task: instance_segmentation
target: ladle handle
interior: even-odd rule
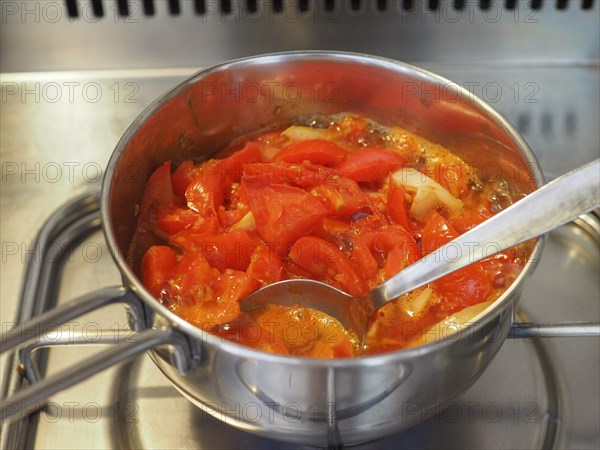
[[[439,248],[403,270],[371,292],[376,309],[399,296],[477,261],[552,230],[599,206],[600,202],[600,159],[595,160],[552,181],[456,239]]]

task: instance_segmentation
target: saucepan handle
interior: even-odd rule
[[[143,304],[133,293],[124,287],[110,287],[88,294],[57,307],[37,317],[18,325],[11,330],[2,334],[0,351],[4,353],[28,341],[35,341],[32,345],[23,347],[20,352],[23,373],[32,385],[17,391],[12,397],[1,400],[0,420],[4,420],[30,408],[58,392],[80,382],[101,371],[120,362],[133,357],[149,349],[162,345],[167,345],[173,348],[173,364],[182,374],[188,371],[192,360],[189,342],[183,334],[171,328],[153,329],[145,329],[145,318]],[[37,380],[37,370],[33,370],[31,354],[34,349],[46,346],[43,341],[54,332],[55,336],[50,340],[64,344],[77,342],[76,334],[61,342],[59,327],[70,320],[101,307],[116,303],[123,303],[128,306],[133,329],[126,339],[113,338],[114,346],[41,381]],[[106,344],[111,342],[105,339],[96,343]]]
[[[35,339],[72,319],[112,303],[124,303],[128,305],[134,324],[143,324],[144,311],[140,301],[129,290],[122,286],[104,288],[80,297],[46,312],[25,322],[16,325],[13,329],[2,333],[0,340],[0,353],[4,353],[29,340]]]
[[[600,336],[600,323],[596,322],[570,322],[548,323],[543,324],[530,322],[518,322],[513,324],[508,334],[508,338],[513,339],[540,338],[571,337]]]

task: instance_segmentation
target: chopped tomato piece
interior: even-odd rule
[[[333,354],[332,356],[338,358],[343,358],[352,357],[354,352],[350,340],[344,339],[345,340],[340,340],[340,342],[332,346]]]
[[[424,256],[430,253],[459,236],[457,231],[439,214],[434,212],[429,215],[426,221],[422,236],[421,249]]]
[[[237,223],[247,214],[249,210],[243,189],[241,189],[239,184],[235,183],[226,190],[224,194],[224,201],[223,205],[219,205],[217,209],[217,214],[220,222],[226,229]]]
[[[209,161],[201,165],[201,169],[194,179],[185,191],[185,196],[189,208],[203,215],[207,214],[216,215],[216,209],[223,204],[224,197],[222,176],[223,176],[220,166],[220,162]]]
[[[178,264],[175,277],[176,281],[174,284],[179,288],[178,293],[183,300],[211,301],[214,300],[214,291],[210,286],[211,282],[219,277],[219,271],[211,266],[201,252],[186,252]]]
[[[315,187],[311,191],[334,216],[349,216],[368,205],[368,201],[366,196],[355,181],[348,178],[337,176]]]
[[[259,245],[258,239],[245,230],[239,229],[230,232],[208,236],[202,236],[199,240],[198,245],[202,250],[202,252],[209,263],[221,271],[230,268],[241,271],[246,271],[251,261],[252,256]]]
[[[186,160],[181,162],[171,177],[174,193],[179,196],[184,197],[187,189],[197,175],[201,170],[200,165],[191,160]]]
[[[260,287],[279,281],[283,279],[283,264],[280,258],[274,249],[266,245],[256,248],[252,256],[251,261],[247,270],[247,273],[251,279],[255,280]]]
[[[304,161],[308,161],[313,164],[317,164],[326,166],[331,165],[335,165],[341,162],[346,156],[348,152],[332,142],[320,139],[314,139],[312,140],[300,141],[289,145],[278,152],[273,159],[273,161],[281,161],[289,163],[300,163]]]
[[[163,289],[167,286],[168,281],[174,274],[177,264],[177,255],[169,246],[153,246],[147,250],[143,257],[141,265],[142,281],[144,285],[154,297],[161,298]]]
[[[168,235],[172,235],[185,229],[192,225],[198,218],[198,214],[189,209],[178,206],[173,202],[170,203],[159,205],[156,215],[156,224],[161,231]]]
[[[401,227],[396,225],[383,228],[379,230],[365,232],[357,237],[355,241],[355,249],[352,256],[353,261],[367,268],[367,273],[371,275],[372,284],[376,285],[385,279],[389,278],[416,261],[420,258],[420,251],[412,235]],[[382,280],[380,277],[372,278],[378,271],[375,267],[383,267]]]
[[[239,183],[244,169],[245,165],[252,163],[258,163],[262,162],[262,157],[260,147],[255,143],[247,143],[242,149],[237,151],[230,156],[222,160],[223,164],[221,168],[224,173],[224,179],[226,179],[228,183]]]
[[[370,287],[374,287],[382,282],[381,278],[379,275],[379,270],[378,263],[370,249],[371,242],[363,236],[358,235],[354,240],[352,246],[352,252],[351,259],[355,264],[356,267],[360,267],[363,275],[368,281],[370,283]]]
[[[492,287],[490,282],[486,274],[480,261],[450,274],[434,282],[437,291],[459,305],[464,306],[473,305],[485,301],[491,293]],[[422,249],[424,254],[430,253],[441,246],[454,239],[459,235],[454,229],[443,217],[436,213],[431,213],[425,224],[422,241]]]
[[[353,117],[347,116],[342,119],[339,124],[340,131],[345,138],[350,141],[358,141],[363,138],[369,134],[368,126],[368,122],[365,118],[361,117]]]
[[[298,239],[292,247],[288,256],[290,260],[317,279],[337,287],[353,295],[359,295],[367,291],[368,287],[366,282],[347,256],[334,245],[324,240],[311,236],[306,236]]]
[[[491,293],[492,289],[491,284],[481,266],[476,263],[465,268],[452,273],[440,279],[435,282],[436,288],[441,294],[463,306],[470,306],[485,301]]]
[[[246,191],[246,196],[256,224],[257,231],[265,242],[270,245],[274,245],[280,252],[285,252],[288,247],[299,238],[308,234],[317,226],[326,214],[326,209],[318,200],[302,189],[294,187],[276,184],[258,187],[242,179],[242,186]]]
[[[412,228],[409,221],[405,201],[405,190],[402,186],[395,183],[390,175],[387,205],[390,218],[396,223],[408,230]]]
[[[449,220],[451,224],[459,234],[463,234],[486,220],[492,215],[483,211],[465,211],[464,208],[460,215]]]
[[[231,303],[237,306],[242,299],[247,296],[255,290],[254,283],[246,273],[230,269],[226,269],[217,281],[215,290],[216,292],[216,301],[222,303]],[[239,314],[239,307],[237,314]]]
[[[359,182],[374,182],[381,181],[392,171],[404,165],[404,160],[396,151],[380,148],[363,148],[349,154],[337,167],[341,175],[345,176]]]
[[[266,163],[249,164],[244,167],[243,179],[247,185],[283,184],[297,187],[308,188],[318,185],[331,179],[336,175],[336,172],[332,169],[321,166],[313,165],[309,163],[295,164],[278,162]]]
[[[182,249],[188,248],[192,251],[196,250],[199,245],[201,245],[202,237],[208,235],[213,235],[223,230],[216,215],[202,215],[196,214],[196,220],[191,225],[168,237],[169,242],[177,246]]]

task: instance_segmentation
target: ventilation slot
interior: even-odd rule
[[[283,0],[274,0],[272,4],[273,11],[276,13],[281,13],[283,10]]]
[[[535,10],[541,9],[542,4],[542,0],[531,0],[531,8]]]
[[[66,3],[66,7],[69,17],[74,18],[78,17],[79,15],[78,9],[77,5],[76,0],[67,0]]]
[[[204,0],[194,0],[194,9],[197,15],[204,15],[206,12],[206,5]]]
[[[256,13],[258,9],[257,0],[247,0],[247,8],[248,12],[252,13]]]
[[[120,16],[129,16],[130,12],[129,6],[127,0],[117,0],[117,9]]]
[[[298,7],[301,12],[305,12],[309,10],[309,0],[299,0],[298,3]]]
[[[168,3],[169,13],[172,15],[179,15],[181,12],[179,1],[180,0],[169,0]]]
[[[154,16],[155,12],[154,4],[153,0],[143,0],[142,4],[143,12],[145,15],[150,16]]]
[[[301,12],[307,12],[313,7],[322,9],[328,12],[334,12],[336,8],[343,9],[347,8],[353,11],[370,10],[393,13],[398,8],[409,12],[421,4],[412,0],[232,0],[188,0],[145,0],[138,0],[142,5],[141,11],[146,16],[154,16],[156,12],[156,1],[165,2],[168,7],[168,14],[175,16],[182,15],[182,3],[192,3],[195,14],[204,16],[207,12],[207,5],[218,6],[223,14],[228,14],[232,12],[234,2],[241,7],[246,7],[248,12],[256,13],[260,7],[271,8],[274,13],[282,13],[287,4],[296,3],[292,6]],[[70,18],[79,18],[81,4],[88,3],[95,17],[102,17],[106,14],[104,10],[106,4],[116,5],[117,13],[121,16],[125,17],[131,14],[130,6],[127,0],[65,0],[66,12]],[[566,10],[574,4],[585,10],[593,9],[595,5],[595,0],[557,0],[551,3],[558,10]],[[508,10],[514,10],[517,6],[517,0],[481,0],[477,2],[479,9],[486,10],[493,6],[498,7],[503,6]],[[549,7],[549,3],[541,0],[521,0],[521,4],[525,4],[530,8],[536,10]],[[439,10],[445,0],[419,0],[428,9],[433,11]],[[456,10],[463,10],[469,3],[473,4],[476,0],[447,0]]]

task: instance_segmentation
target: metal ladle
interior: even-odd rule
[[[373,313],[391,300],[500,251],[548,232],[595,208],[600,207],[600,158],[554,180],[462,235],[419,260],[364,295],[355,297],[324,283],[308,279],[294,279],[282,281],[263,287],[242,300],[241,309],[246,311],[272,304],[290,306],[299,306],[321,311],[339,320],[345,328],[356,332],[359,341],[363,344],[369,321]]]

